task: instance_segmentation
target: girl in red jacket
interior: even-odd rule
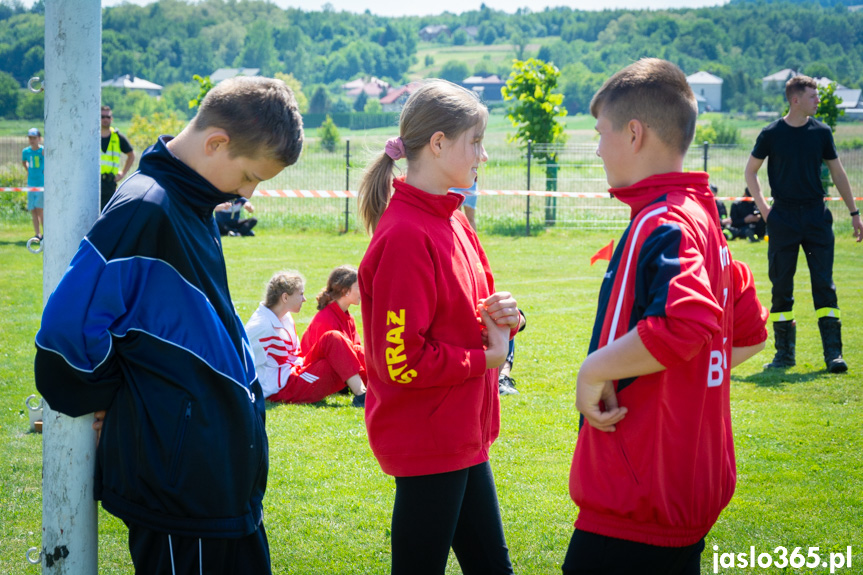
[[[508,292],[495,292],[492,274],[483,249],[459,207],[464,198],[448,189],[469,187],[476,177],[479,164],[488,160],[482,141],[488,113],[474,93],[448,82],[437,80],[423,84],[407,101],[400,118],[400,137],[389,140],[385,152],[371,164],[360,186],[359,211],[373,236],[359,269],[368,388],[365,417],[371,447],[384,472],[395,477],[396,490],[392,524],[392,574],[443,574],[452,547],[464,574],[512,574],[488,452],[499,431],[499,401],[496,368],[505,361],[509,341],[520,324],[515,299]],[[393,181],[394,162],[405,157],[408,162],[404,177]]]
[[[326,287],[316,297],[318,313],[312,319],[302,337],[301,342],[301,348],[305,350],[311,349],[331,331],[338,333],[346,338],[359,366],[359,376],[366,382],[365,359],[362,343],[357,330],[355,322],[349,311],[349,306],[360,304],[360,293],[357,278],[357,269],[349,265],[343,265],[334,269],[329,276]]]
[[[245,327],[254,356],[257,376],[265,397],[270,401],[300,404],[318,402],[347,386],[354,394],[353,406],[363,408],[365,399],[365,387],[359,375],[360,366],[350,343],[340,332],[329,332],[315,344],[307,349],[301,347],[291,313],[298,313],[306,299],[304,295],[304,278],[296,271],[284,271],[275,273],[267,284],[265,299],[247,322]]]

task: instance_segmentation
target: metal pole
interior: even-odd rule
[[[346,138],[346,178],[345,191],[350,191],[350,140]],[[350,198],[345,198],[345,226],[344,233],[347,234],[349,230],[349,207]]]
[[[45,124],[46,128],[45,221],[45,243],[43,255],[43,303],[47,301],[71,260],[80,242],[99,214],[99,179],[101,47],[101,9],[99,0],[45,0]],[[93,496],[93,472],[95,457],[95,435],[92,429],[92,416],[71,418],[54,411],[46,403],[43,421],[42,573],[95,575],[97,571],[97,511]]]
[[[708,166],[709,148],[710,144],[706,140],[703,144],[703,171],[708,173]]]
[[[527,148],[527,175],[526,190],[530,192],[530,177],[531,167],[532,145],[532,141],[528,139]],[[526,236],[530,237],[530,204],[531,196],[528,194],[526,204]]]

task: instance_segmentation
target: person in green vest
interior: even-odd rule
[[[101,155],[100,159],[101,183],[100,210],[102,210],[111,198],[116,190],[118,183],[127,175],[135,160],[135,153],[127,138],[111,126],[112,120],[112,109],[108,106],[101,106]],[[126,155],[125,163],[122,170],[119,169],[122,154]]]

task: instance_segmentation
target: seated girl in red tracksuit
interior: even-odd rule
[[[326,287],[316,296],[318,313],[314,316],[303,335],[301,341],[301,348],[305,350],[311,349],[321,341],[329,331],[334,331],[345,336],[355,354],[360,367],[359,376],[366,382],[365,357],[363,347],[353,318],[348,310],[351,305],[358,305],[360,301],[360,295],[357,278],[357,269],[349,265],[343,265],[334,269],[329,276]]]
[[[360,365],[351,343],[343,334],[334,331],[326,333],[310,350],[302,351],[291,313],[299,312],[304,301],[304,279],[297,271],[276,272],[268,282],[265,299],[251,317],[245,326],[255,358],[255,367],[264,395],[268,400],[290,403],[315,403],[347,386],[355,394],[353,405],[361,408],[364,404],[365,387],[359,374]]]
[[[520,325],[516,300],[508,292],[495,292],[492,273],[478,238],[459,209],[464,198],[448,189],[470,187],[477,175],[477,167],[488,159],[481,142],[489,113],[474,93],[440,79],[423,84],[408,100],[400,117],[400,137],[389,140],[384,153],[372,163],[360,185],[359,211],[373,236],[358,271],[369,389],[365,417],[371,447],[384,473],[395,476],[396,491],[392,522],[392,574],[443,574],[451,547],[464,574],[509,574],[513,572],[504,536],[495,485],[489,462],[489,448],[498,435],[500,420],[497,369],[505,360],[509,341]],[[404,157],[408,161],[404,178],[393,181],[394,162]]]

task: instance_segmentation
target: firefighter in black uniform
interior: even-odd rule
[[[819,102],[816,82],[811,78],[800,75],[790,79],[786,85],[786,97],[789,103],[788,115],[765,127],[759,135],[745,169],[746,183],[767,225],[769,275],[772,285],[771,319],[774,331],[776,355],[766,368],[783,368],[795,365],[796,326],[793,310],[793,282],[800,245],[804,250],[810,271],[814,306],[822,341],[827,369],[833,373],[844,373],[848,368],[842,356],[841,325],[835,286],[832,276],[834,252],[833,218],[824,200],[826,194],[820,178],[822,162],[826,164],[837,189],[852,217],[853,235],[859,243],[863,238],[863,226],[846,173],[838,157],[830,128],[814,118]],[[757,174],[767,156],[769,160],[767,169],[773,202],[772,209],[765,201]]]

